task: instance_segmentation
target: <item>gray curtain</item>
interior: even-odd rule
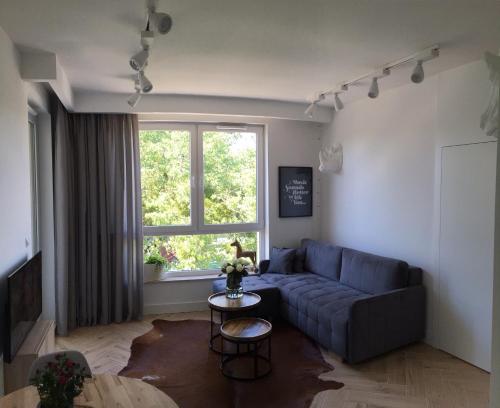
[[[75,327],[109,323],[142,318],[143,300],[143,248],[140,170],[137,116],[128,114],[69,114],[58,100],[53,103],[54,199],[55,222],[57,331],[62,336]]]

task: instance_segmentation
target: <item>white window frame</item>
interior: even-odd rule
[[[256,125],[239,125],[233,129],[226,124],[220,128],[218,124],[198,123],[155,122],[141,121],[139,130],[186,130],[190,132],[191,141],[190,145],[191,169],[191,197],[190,202],[191,224],[187,225],[153,226],[143,226],[143,236],[159,236],[217,234],[254,232],[258,233],[258,240],[259,254],[264,254],[265,246],[265,166],[264,161],[265,157],[264,146],[264,127]],[[203,147],[203,135],[204,131],[232,131],[251,132],[256,134],[257,186],[257,205],[256,222],[252,223],[230,224],[205,224],[204,220]],[[191,276],[195,275],[219,273],[218,270],[200,270],[196,271],[176,271],[168,272],[168,276]]]

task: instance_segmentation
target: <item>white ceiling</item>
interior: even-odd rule
[[[479,59],[485,50],[496,51],[500,45],[500,2],[496,0],[344,0],[160,0],[159,9],[172,15],[174,24],[170,34],[157,38],[146,74],[154,84],[154,93],[169,94],[232,96],[292,101],[305,101],[315,93],[436,43],[442,44],[442,56],[428,64],[426,74],[431,74]],[[139,50],[140,31],[144,25],[144,0],[0,0],[0,24],[17,45],[56,53],[75,91],[91,91],[129,93],[133,90],[132,73],[128,63],[130,56]],[[406,73],[387,80],[387,86],[394,86],[409,79]]]

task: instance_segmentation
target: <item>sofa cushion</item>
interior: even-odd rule
[[[323,276],[330,279],[338,281],[340,277],[340,272],[342,249],[341,247],[337,247],[331,244],[308,239],[303,239],[300,246],[306,251],[304,265],[304,270],[310,272]]]
[[[422,285],[422,278],[423,272],[421,268],[412,266],[408,266],[408,286],[411,286]]]
[[[296,253],[294,263],[294,273],[303,273],[304,271],[304,264],[306,252],[305,248],[301,248],[296,249]]]
[[[294,272],[294,266],[296,251],[295,249],[283,248],[279,248],[273,247],[271,253],[270,262],[267,271],[271,273],[289,274]]]
[[[327,278],[311,273],[289,275],[266,274],[262,276],[263,280],[278,287],[281,293],[281,311],[286,319],[310,336],[319,341],[321,345],[335,351],[341,355],[345,355],[346,345],[347,323],[350,308],[355,300],[371,296],[365,293]]]
[[[360,251],[344,248],[342,254],[342,264],[340,282],[351,287],[370,294],[378,294],[408,286],[408,264],[404,261],[388,258],[366,253]]]

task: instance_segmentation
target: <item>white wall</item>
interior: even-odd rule
[[[181,280],[182,279],[160,282],[148,282],[144,284],[144,315],[152,314],[173,313],[205,310],[208,308],[207,299],[212,292],[212,283],[215,278],[207,278],[203,279]]]
[[[440,147],[447,145],[492,140],[484,136],[479,126],[479,118],[487,100],[489,83],[485,65],[479,61],[427,78],[421,85],[410,84],[385,92],[381,82],[381,94],[377,100],[364,99],[346,106],[325,129],[322,144],[328,146],[335,140],[344,146],[344,167],[341,175],[322,175],[321,230],[322,238],[341,245],[405,260],[424,269],[428,295],[428,342],[434,345],[438,344],[435,322],[437,295],[437,262],[439,215],[439,191]]]
[[[30,177],[27,91],[19,75],[18,64],[19,57],[10,40],[0,27],[0,176],[0,325],[3,333],[4,315],[4,304],[6,297],[6,276],[24,261],[31,252],[29,244],[31,240],[31,212]],[[0,393],[3,389],[3,370],[0,365]]]
[[[313,123],[281,120],[272,120],[268,122],[267,149],[267,168],[268,192],[266,197],[267,201],[268,213],[266,224],[268,239],[268,248],[277,247],[298,247],[301,238],[319,238],[319,226],[320,186],[318,169],[319,165],[319,152],[321,145],[321,125]],[[308,166],[313,167],[313,216],[301,218],[279,218],[278,187],[278,166]]]
[[[500,407],[500,160],[497,160],[497,167],[495,211],[495,228],[494,251],[494,271],[493,294],[493,324],[492,357],[492,374],[490,378],[490,408],[496,408]],[[500,143],[497,143],[497,158],[500,157]],[[499,120],[500,123],[500,115]]]
[[[261,119],[238,117],[236,121],[243,122],[259,123],[266,126],[266,167],[268,183],[266,187],[266,218],[267,254],[272,246],[298,246],[300,239],[305,237],[314,238],[319,238],[319,195],[320,185],[317,170],[319,163],[318,157],[320,146],[321,125],[315,123],[286,120],[270,119]],[[212,279],[159,282],[149,282],[144,285],[144,301],[145,313],[158,313],[203,310],[207,308],[207,298],[211,292]],[[312,166],[314,170],[314,178],[313,217],[279,219],[278,214],[278,166]],[[268,255],[263,253],[262,259]]]

